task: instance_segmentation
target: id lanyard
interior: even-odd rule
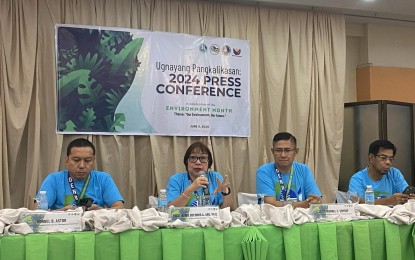
[[[79,204],[79,200],[83,198],[85,194],[85,193],[90,181],[90,175],[89,173],[87,179],[82,188],[81,193],[78,197],[77,192],[72,178],[68,171],[68,179],[69,185],[71,189],[73,197],[74,197],[76,206]]]
[[[283,182],[281,174],[277,167],[275,167],[277,176],[278,178],[282,193],[282,198],[285,202],[286,201],[290,199],[290,195],[289,192],[291,187],[293,175],[293,170],[294,166],[292,164],[291,168],[289,180],[287,188],[285,186]]]

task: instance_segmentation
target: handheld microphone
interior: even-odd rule
[[[208,185],[204,185],[203,189],[202,187],[203,193],[205,195],[209,195],[209,190],[207,186]],[[205,172],[204,171],[200,171],[198,174],[199,177],[205,176]]]

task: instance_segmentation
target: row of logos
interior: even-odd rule
[[[241,54],[241,49],[239,48],[233,48],[233,49],[228,45],[223,45],[221,48],[220,46],[216,44],[212,44],[209,48],[209,50],[213,55],[217,55],[217,54],[221,53],[226,56],[233,54],[233,56],[240,56]],[[202,52],[206,52],[208,49],[208,48],[204,43],[200,44],[199,49]]]

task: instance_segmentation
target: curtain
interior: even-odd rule
[[[157,190],[165,187],[171,174],[184,170],[183,158],[185,150],[192,142],[201,141],[208,145],[214,156],[213,169],[229,175],[236,207],[236,195],[238,191],[255,193],[255,172],[259,165],[274,160],[270,151],[273,136],[280,131],[288,131],[296,136],[300,150],[295,160],[309,164],[327,203],[335,200],[334,191],[337,187],[342,143],[343,119],[343,102],[345,66],[345,24],[343,15],[305,11],[295,11],[259,6],[239,5],[221,2],[173,0],[93,0],[86,1],[66,0],[0,0],[0,132],[1,136],[0,165],[0,208],[10,207],[14,208],[28,207],[44,178],[50,173],[63,169],[67,146],[70,141],[81,136],[90,139],[96,146],[96,168],[111,174],[125,200],[126,207],[130,208],[136,205],[142,210],[148,203],[148,196],[157,194]],[[201,137],[60,135],[56,133],[56,91],[55,24],[73,24],[131,28],[209,36],[245,39],[250,42],[250,88],[251,136],[247,138],[225,137]]]

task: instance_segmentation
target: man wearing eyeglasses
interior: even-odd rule
[[[400,171],[396,168],[392,166],[394,162],[396,153],[396,148],[394,144],[386,140],[377,140],[370,144],[368,158],[369,162],[367,167],[356,173],[351,177],[348,190],[357,192],[359,196],[359,202],[364,203],[365,192],[367,185],[371,185],[375,193],[375,204],[384,205],[394,205],[406,203],[411,198],[415,198],[413,193],[412,195],[402,193],[408,185]]]
[[[276,133],[273,139],[273,145],[271,149],[274,158],[274,162],[265,164],[259,167],[256,173],[256,188],[257,194],[265,194],[264,202],[279,207],[291,204],[295,208],[309,208],[310,204],[321,204],[321,193],[314,179],[311,171],[307,165],[293,161],[298,152],[296,145],[296,138],[291,134],[286,132]]]
[[[171,176],[167,185],[167,196],[168,206],[184,207],[185,206],[199,206],[200,199],[206,189],[210,196],[210,204],[220,206],[221,208],[232,207],[233,203],[230,186],[227,175],[223,178],[219,172],[209,170],[213,162],[212,154],[207,146],[199,141],[189,146],[184,156],[184,164],[186,168],[186,172],[177,173]]]

